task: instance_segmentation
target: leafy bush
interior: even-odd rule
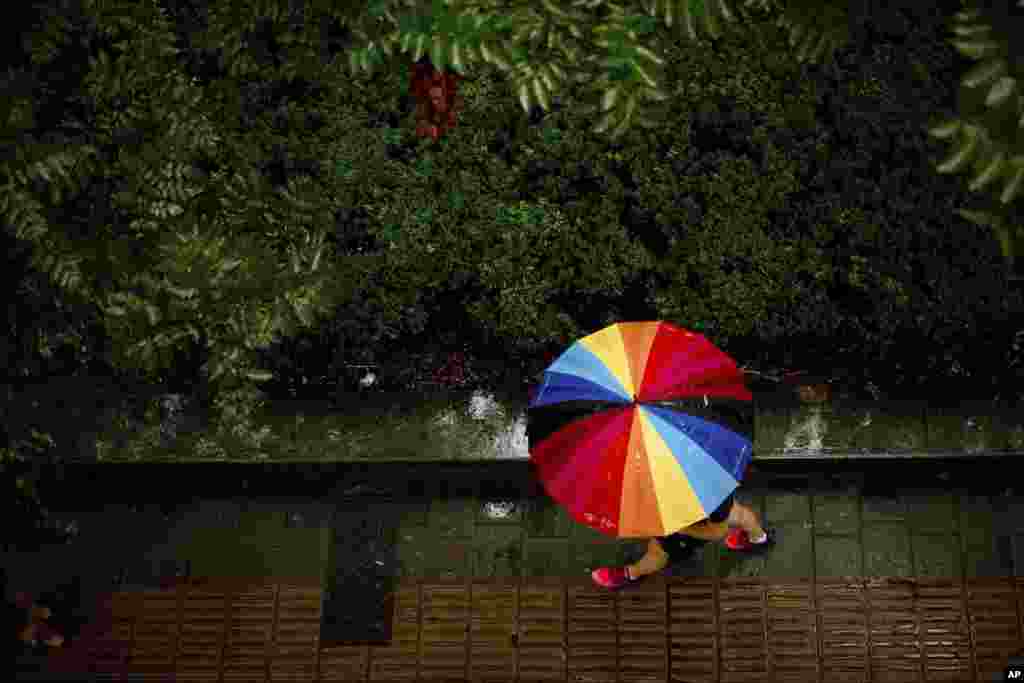
[[[348,247],[376,259],[375,290],[340,316],[350,321],[343,335],[366,358],[387,356],[389,348],[414,348],[431,329],[454,329],[477,344],[477,354],[529,359],[616,320],[662,318],[705,331],[740,358],[775,358],[804,348],[798,366],[892,364],[908,343],[926,364],[899,358],[900,372],[888,376],[900,384],[944,373],[958,380],[985,370],[970,348],[950,346],[954,329],[988,329],[1020,308],[1020,297],[1007,291],[997,248],[989,234],[956,217],[952,210],[970,201],[961,180],[938,175],[928,164],[944,150],[924,134],[925,116],[950,104],[960,67],[940,18],[910,8],[875,27],[862,17],[850,46],[825,67],[799,66],[791,58],[784,36],[764,22],[757,41],[746,28],[705,45],[669,48],[666,72],[673,95],[669,116],[657,134],[634,130],[618,145],[586,134],[588,120],[579,114],[579,89],[570,85],[550,112],[522,112],[493,68],[475,66],[459,90],[467,102],[458,128],[437,144],[414,140],[402,64],[354,82],[350,105],[339,112],[351,134],[331,148],[332,162],[345,169],[345,207],[359,217]],[[1013,328],[1007,328],[989,337],[1005,357]],[[913,40],[896,49],[893,22],[912,32]],[[390,341],[373,351],[371,339]],[[374,313],[358,317],[361,305]]]

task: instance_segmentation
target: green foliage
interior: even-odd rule
[[[740,31],[722,32],[712,53],[683,45],[666,50],[665,89],[671,94],[669,120],[655,140],[638,129],[614,146],[587,134],[586,88],[569,89],[560,109],[534,132],[510,112],[517,100],[500,94],[501,70],[480,69],[461,91],[468,102],[458,130],[438,146],[421,147],[422,158],[408,163],[371,159],[364,166],[390,169],[375,182],[388,205],[375,211],[394,230],[392,256],[407,287],[432,291],[457,281],[465,292],[458,305],[499,338],[526,345],[569,340],[610,320],[652,315],[705,329],[725,344],[759,335],[778,343],[792,334],[847,336],[880,349],[891,349],[896,330],[937,304],[940,294],[926,299],[915,285],[917,274],[905,268],[913,239],[955,233],[938,216],[953,195],[946,185],[930,188],[919,204],[939,208],[925,220],[869,211],[861,201],[841,205],[807,200],[823,193],[815,178],[831,175],[830,162],[847,154],[836,146],[878,140],[849,162],[861,168],[892,144],[890,129],[844,127],[825,145],[817,113],[825,88],[796,62],[779,59],[789,49],[786,32],[758,24],[754,43]],[[916,92],[895,103],[900,77],[890,62],[877,63],[853,81],[873,86],[829,92],[836,107],[866,118],[883,106],[888,115],[907,117],[925,102]],[[529,207],[557,206],[571,229],[537,233]],[[958,269],[993,256],[981,247],[970,255],[935,267],[934,279],[974,277]],[[460,189],[470,214],[454,213],[434,182],[439,178]],[[634,194],[646,217],[637,235],[622,218],[626,196]],[[962,292],[954,297],[959,308],[940,324],[944,331],[973,321]],[[922,147],[924,127],[911,118],[898,136]],[[510,130],[508,160],[493,152],[495,129]],[[476,239],[505,226],[520,227],[513,241]],[[623,299],[627,281],[644,282],[646,301]],[[582,183],[573,170],[589,165],[586,175],[601,181],[586,192],[572,189]],[[557,170],[531,181],[533,160],[551,161]],[[727,128],[730,151],[707,152],[711,137],[723,137]],[[989,273],[972,290],[999,290],[998,273]],[[489,231],[475,229],[473,215],[495,216]],[[892,156],[896,168],[921,155],[917,150]],[[353,155],[374,143],[360,133],[353,142]],[[779,230],[791,219],[809,230],[798,233]],[[430,159],[430,178],[414,173],[425,157]],[[496,215],[472,210],[495,202],[500,199]],[[751,125],[718,124],[734,117]],[[472,272],[469,282],[453,277],[458,272]],[[887,192],[898,202],[908,189]],[[695,220],[690,220],[692,205],[701,207]],[[565,131],[559,140],[543,131]],[[792,123],[801,141],[793,143]],[[552,256],[538,258],[538,248]]]
[[[666,68],[667,88],[674,93],[673,108],[683,125],[669,127],[656,138],[637,133],[617,152],[587,132],[586,116],[577,105],[579,88],[565,102],[565,113],[554,116],[536,135],[514,123],[516,101],[494,89],[501,72],[483,70],[460,91],[467,99],[458,130],[439,145],[418,144],[419,157],[406,163],[390,160],[379,132],[358,125],[359,114],[347,116],[354,129],[342,153],[361,161],[363,188],[375,188],[379,236],[393,247],[385,251],[399,278],[398,291],[439,291],[456,281],[455,273],[470,273],[471,287],[461,280],[461,305],[476,324],[499,338],[543,343],[570,339],[586,332],[589,319],[564,300],[623,296],[626,281],[647,268],[669,280],[656,304],[658,313],[676,319],[713,320],[731,334],[742,334],[782,289],[782,274],[795,266],[788,254],[755,281],[734,274],[707,288],[724,287],[710,299],[686,285],[689,272],[715,271],[721,258],[736,251],[756,260],[776,251],[763,233],[766,213],[785,206],[785,197],[797,188],[794,171],[775,149],[765,152],[769,160],[765,169],[738,160],[724,163],[714,175],[680,184],[678,174],[668,166],[649,164],[657,145],[691,146],[688,109],[710,97],[708,83],[691,79],[715,65],[735,63],[740,74],[714,91],[773,113],[792,93],[782,93],[782,77],[770,78],[755,67],[760,55],[743,52],[739,37],[723,37],[722,52],[713,56],[683,49],[673,52]],[[672,251],[658,255],[624,231],[620,219],[624,190],[618,181],[623,163],[643,194],[643,204],[665,206],[665,222],[675,223],[676,197],[692,193],[706,194],[713,204],[699,238],[692,233]],[[547,181],[541,195],[523,186],[521,179],[532,174],[522,163],[501,164],[484,142],[500,128],[515,128],[513,143],[531,159],[552,159],[564,173]],[[564,203],[574,169],[589,164],[591,177],[608,178],[609,186],[586,201]],[[386,97],[366,103],[366,110],[393,108]],[[453,190],[463,197],[461,207],[449,199]],[[384,83],[378,83],[377,93],[386,93]]]
[[[989,200],[983,211],[978,207],[958,211],[959,215],[977,224],[991,228],[1011,269],[1024,257],[1024,225],[1009,222],[1008,205],[1021,197],[1024,192],[1024,94],[1020,85],[1022,80],[1021,61],[1012,54],[1014,42],[1024,27],[1024,14],[1010,15],[1007,7],[986,7],[984,13],[979,3],[972,3],[970,7],[956,14],[950,24],[952,43],[960,54],[978,62],[963,75],[958,92],[959,110],[957,117],[945,117],[930,127],[929,132],[934,138],[951,140],[951,153],[936,166],[940,173],[966,173],[972,177],[969,187],[972,191],[983,191]]]
[[[240,83],[230,76],[202,85],[182,71],[173,25],[157,3],[81,1],[73,22],[50,19],[26,37],[26,44],[47,46],[32,55],[43,79],[53,78],[80,43],[91,54],[78,83],[65,83],[47,100],[16,99],[5,105],[3,139],[6,151],[0,174],[6,185],[1,208],[10,236],[32,247],[29,266],[48,276],[67,293],[90,301],[101,315],[109,343],[108,362],[155,377],[171,368],[179,352],[195,343],[206,348],[205,382],[225,388],[225,396],[241,396],[233,386],[259,379],[255,351],[315,321],[339,297],[350,296],[361,280],[360,271],[329,268],[323,223],[334,205],[317,182],[295,178],[274,189],[253,167],[276,136],[267,134],[268,116],[248,135],[238,129]],[[69,102],[76,104],[65,118],[90,135],[75,141],[42,142],[41,117]],[[280,71],[287,77],[292,69],[307,68],[335,86],[309,58],[313,49],[308,46]],[[307,136],[305,147],[321,159],[323,139],[344,137],[340,129],[329,126],[321,137]],[[77,220],[81,205],[102,210],[103,217],[82,227],[63,219],[65,213]],[[217,46],[229,52],[243,42],[235,27],[256,24],[225,17],[227,34],[239,42]],[[229,411],[230,402],[215,402],[225,420],[241,420],[246,402]],[[195,173],[200,160],[218,167],[213,173]],[[106,196],[93,194],[103,182],[118,188]],[[274,13],[276,3],[264,3],[254,10]],[[330,101],[317,109],[329,114]]]
[[[823,63],[849,42],[851,26],[867,17],[855,16],[847,2],[811,0],[747,0],[741,13],[731,0],[658,0],[642,3],[643,15],[615,3],[598,2],[570,6],[548,1],[526,9],[516,2],[501,3],[465,1],[455,9],[438,2],[414,24],[400,9],[394,16],[384,11],[384,3],[375,4],[375,23],[358,22],[355,32],[362,45],[349,53],[352,72],[371,72],[377,63],[377,42],[388,55],[410,53],[415,61],[428,51],[438,68],[449,65],[462,74],[479,59],[504,70],[524,112],[537,105],[549,110],[551,100],[573,82],[588,83],[588,95],[582,106],[587,114],[599,114],[591,129],[616,141],[634,124],[657,129],[665,123],[669,97],[663,72],[667,50],[682,45],[707,50],[704,38],[716,40],[738,27],[747,39],[764,40],[769,34],[782,32],[788,44],[787,53],[806,63]],[[989,186],[1003,176],[1002,204],[1012,201],[1024,186],[1024,159],[1018,129],[1024,130],[1024,118],[1019,115],[1024,96],[1017,87],[1016,60],[1005,58],[1020,31],[1021,17],[1006,6],[975,2],[959,14],[953,44],[966,56],[986,60],[963,79],[986,87],[986,122],[982,124],[947,118],[935,132],[944,137],[958,133],[955,152],[938,166],[939,172],[954,172],[974,161],[972,191]],[[1024,226],[1004,226],[997,207],[983,223],[993,227],[1007,262],[1012,269],[1017,242],[1024,240]],[[501,30],[490,24],[498,4],[505,5]],[[714,82],[721,83],[724,74],[714,74]],[[760,19],[772,18],[770,28]],[[397,27],[389,34],[387,23]],[[776,56],[768,68],[779,63]]]

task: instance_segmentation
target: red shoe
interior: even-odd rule
[[[638,580],[629,578],[624,567],[616,567],[614,568],[606,567],[595,569],[592,573],[592,579],[600,586],[610,590],[617,590],[628,584]]]
[[[774,544],[775,540],[775,533],[773,529],[765,528],[767,536],[765,541],[757,544],[751,543],[748,533],[744,530],[740,528],[733,528],[729,533],[725,541],[726,547],[733,551],[742,552],[757,552],[765,550]]]

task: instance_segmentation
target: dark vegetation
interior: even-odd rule
[[[586,286],[586,264],[567,254],[540,267],[562,271],[564,277],[546,271],[537,278],[553,284],[535,304],[568,318],[570,330],[586,333],[617,319],[671,318],[707,332],[742,362],[761,367],[797,367],[832,375],[856,387],[872,382],[887,396],[914,398],[937,391],[982,398],[1019,396],[1021,384],[1021,296],[1007,283],[992,236],[956,217],[952,211],[970,202],[961,179],[937,174],[930,165],[946,151],[922,132],[928,115],[951,110],[957,81],[967,65],[948,44],[943,21],[957,4],[923,7],[907,3],[861,20],[851,43],[824,66],[804,66],[782,84],[783,121],[725,94],[693,103],[680,101],[672,113],[691,130],[684,145],[670,133],[612,145],[580,135],[569,144],[540,145],[541,153],[527,154],[549,124],[575,136],[582,123],[562,101],[546,114],[538,107],[525,115],[504,92],[489,96],[485,111],[435,151],[406,135],[384,145],[385,158],[409,171],[427,160],[449,171],[460,164],[479,175],[484,191],[507,202],[542,197],[574,216],[607,216],[609,223],[586,230],[611,229],[640,255],[603,279],[608,286]],[[530,375],[543,365],[535,361],[573,339],[565,329],[555,340],[538,330],[484,321],[473,310],[497,318],[494,288],[466,254],[453,252],[427,290],[395,294],[404,304],[401,322],[389,330],[383,305],[372,295],[311,334],[267,351],[276,377],[270,391],[292,396],[304,384],[331,387],[345,380],[344,365],[376,363],[381,387],[406,387],[453,351],[463,351],[470,365],[486,360],[480,379],[499,365]],[[728,237],[718,252],[695,259],[697,229],[719,199],[698,180],[718,175],[725,165],[751,164],[755,177],[771,174],[765,139],[782,152],[795,172],[796,189],[765,211],[764,235],[777,248],[766,252],[748,247],[730,251]],[[341,252],[383,255],[389,250],[381,224],[358,205],[338,210],[335,245]],[[412,109],[408,96],[398,94],[364,105],[365,130],[376,135],[403,127]],[[658,299],[713,301],[717,283],[740,279],[748,280],[718,306],[734,306],[731,321],[709,307],[658,304]],[[442,196],[456,180],[433,181],[411,187],[408,196]],[[469,125],[484,134],[485,147],[463,152]],[[764,192],[725,187],[722,194],[743,194],[737,202],[765,199]],[[652,160],[677,179],[690,179],[673,187],[651,173]],[[366,89],[385,92],[392,80],[376,75]],[[381,186],[397,184],[396,174],[381,174]],[[779,244],[797,254],[784,260]],[[758,292],[766,279],[774,295]],[[378,286],[403,287],[401,279]]]

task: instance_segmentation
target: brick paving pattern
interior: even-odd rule
[[[101,599],[96,619],[71,646],[50,661],[56,670],[89,670],[95,680],[256,681],[534,681],[679,682],[988,681],[1001,674],[1009,657],[1023,649],[1024,581],[1017,579],[830,579],[781,582],[754,578],[694,579],[656,577],[619,593],[605,592],[584,581],[547,578],[505,580],[401,581],[393,599],[395,629],[390,645],[324,646],[320,639],[321,587],[314,581],[184,580],[157,590],[111,593]]]

